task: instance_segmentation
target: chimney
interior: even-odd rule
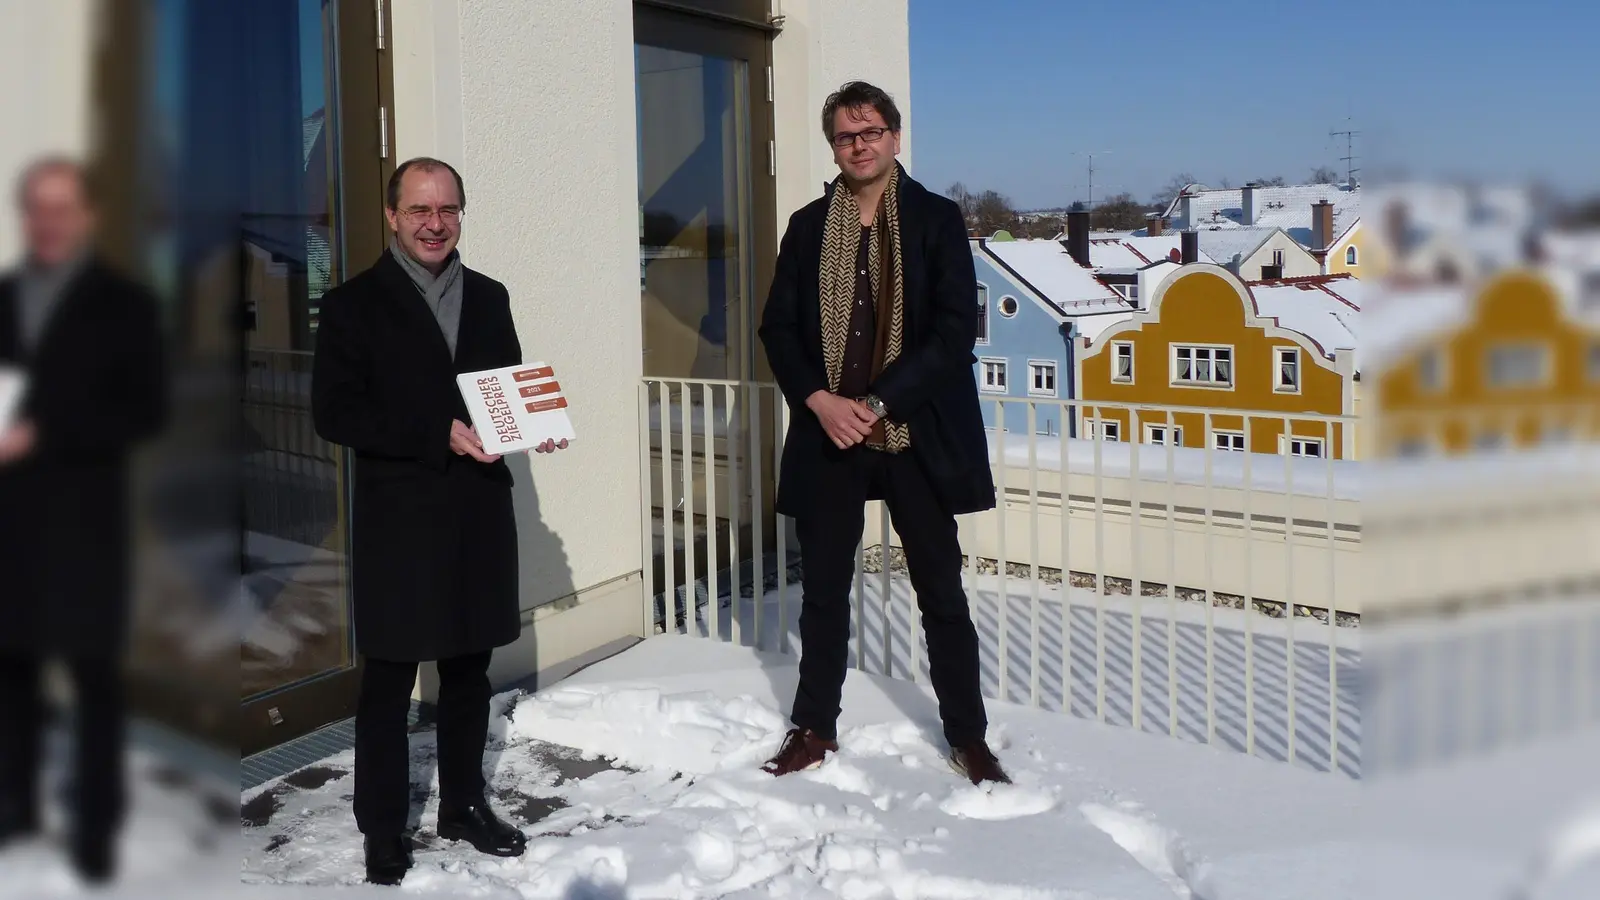
[[[1198,262],[1199,244],[1198,232],[1192,228],[1181,232],[1181,248],[1180,261],[1183,265]]]
[[[1153,213],[1146,216],[1147,222],[1147,235],[1151,237],[1161,236],[1164,232],[1166,222],[1164,216],[1159,213]]]
[[[1256,189],[1261,185],[1253,181],[1246,184],[1242,190],[1242,224],[1248,226],[1256,226],[1258,217]]]
[[[1312,204],[1312,249],[1319,250],[1326,250],[1334,239],[1333,228],[1333,204],[1325,198]]]
[[[1090,256],[1090,213],[1086,210],[1081,211],[1069,211],[1067,215],[1067,234],[1066,247],[1071,257],[1081,265],[1087,268],[1091,267]]]

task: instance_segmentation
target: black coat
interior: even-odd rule
[[[955,515],[995,508],[996,493],[988,456],[988,444],[972,369],[977,331],[976,278],[964,220],[955,202],[929,192],[897,165],[905,296],[905,335],[900,356],[875,379],[870,390],[884,401],[891,420],[910,425],[912,456],[921,464],[944,509]],[[820,475],[826,461],[865,451],[861,446],[842,451],[834,445],[804,401],[814,392],[828,388],[822,348],[819,273],[824,226],[833,188],[830,183],[823,196],[794,213],[783,238],[759,334],[778,383],[793,413],[781,461],[777,511],[801,519],[810,512],[810,500],[827,489]]]
[[[25,368],[31,383],[20,414],[34,423],[38,441],[30,457],[0,469],[0,576],[0,651],[100,655],[118,654],[125,649],[129,615],[130,510],[127,471],[131,450],[163,427],[166,410],[166,378],[159,306],[147,291],[94,260],[66,285],[30,355],[21,346],[18,286],[14,278],[0,279],[0,362]]]
[[[322,300],[313,367],[312,402],[316,432],[354,453],[351,556],[356,644],[361,654],[382,660],[425,661],[490,650],[513,642],[520,634],[517,532],[512,499],[512,475],[503,458],[485,465],[450,449],[452,422],[471,423],[455,380],[456,374],[518,364],[523,360],[504,285],[475,271],[465,269],[457,349],[454,361],[431,309],[399,263],[387,251],[373,267],[328,292]]]

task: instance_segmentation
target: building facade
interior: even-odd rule
[[[1250,287],[1222,266],[1194,263],[1166,280],[1154,293],[1147,307],[1092,339],[1078,338],[1076,379],[1082,401],[1077,407],[1081,436],[1110,440],[1323,458],[1354,458],[1354,431],[1323,417],[1352,415],[1354,409],[1356,372],[1352,339],[1341,339],[1338,320],[1331,315],[1303,318],[1299,327],[1328,333],[1321,342],[1262,313]],[[1285,309],[1306,309],[1315,298],[1308,292]],[[1133,404],[1134,408],[1094,408],[1093,401]],[[1156,407],[1183,407],[1184,411],[1166,411]]]

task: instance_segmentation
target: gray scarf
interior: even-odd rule
[[[19,274],[18,283],[19,311],[23,351],[30,353],[35,350],[55,309],[63,297],[70,283],[87,266],[87,252],[79,254],[67,263],[47,269],[31,264],[24,264]]]
[[[453,360],[456,351],[462,302],[462,266],[459,252],[452,252],[442,272],[436,277],[401,248],[396,240],[391,238],[390,251],[418,289],[438,322]]]

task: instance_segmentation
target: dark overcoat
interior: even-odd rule
[[[951,515],[992,509],[997,499],[973,368],[977,331],[976,276],[963,217],[955,202],[928,191],[897,165],[905,303],[905,329],[901,355],[874,380],[870,390],[884,401],[891,420],[909,424],[912,456],[920,463],[942,506]],[[823,231],[834,185],[830,182],[822,197],[793,213],[783,238],[759,332],[775,377],[793,413],[780,463],[778,512],[801,519],[810,513],[813,500],[829,489],[821,473],[845,453],[868,452],[859,446],[840,451],[804,402],[813,392],[829,388],[823,361],[819,291]]]
[[[23,367],[31,382],[20,413],[36,426],[36,444],[30,456],[0,470],[0,634],[0,652],[102,656],[124,651],[129,620],[130,512],[127,469],[131,451],[162,428],[167,412],[166,372],[159,305],[145,289],[98,261],[91,260],[66,284],[30,354],[22,348],[17,281],[13,278],[0,279],[0,363]]]
[[[454,453],[450,446],[452,422],[471,422],[455,380],[456,374],[521,364],[522,355],[504,285],[478,272],[465,268],[456,356],[452,359],[442,331],[418,288],[388,251],[374,266],[335,288],[322,297],[313,367],[312,406],[317,434],[352,451],[351,561],[356,643],[362,655],[385,660],[426,661],[485,651],[511,643],[520,633],[517,532],[512,499],[512,474],[503,458],[487,465]]]

